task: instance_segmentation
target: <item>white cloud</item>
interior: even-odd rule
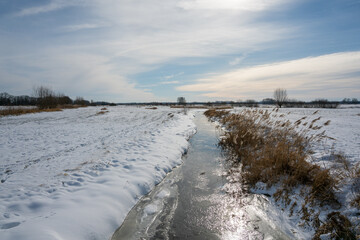
[[[222,9],[238,10],[247,11],[262,11],[271,7],[273,7],[285,1],[279,0],[274,0],[270,1],[266,0],[221,0],[223,1],[215,0],[182,0],[177,4],[181,7],[185,9],[217,9],[215,10]]]
[[[160,83],[162,84],[166,84],[164,85],[171,84],[177,84],[181,82],[177,81],[164,81],[162,82]]]
[[[168,75],[162,78],[169,80],[167,79],[172,79],[176,77],[180,76],[184,74],[184,72],[180,72],[180,73]]]
[[[180,9],[176,6],[177,1],[169,1],[149,0],[140,4],[129,1],[93,0],[95,4],[92,10],[95,17],[112,24],[113,28],[109,29],[111,37],[107,42],[98,46],[109,50],[118,57],[132,59],[140,65],[152,65],[164,63],[180,58],[205,57],[214,57],[225,54],[230,54],[241,51],[252,51],[270,47],[270,43],[280,39],[287,38],[292,31],[280,25],[254,21],[259,15],[235,12],[230,10],[226,13],[216,10],[209,13],[206,9],[195,11]]]
[[[44,5],[26,8],[15,14],[17,16],[27,16],[34,15],[42,13],[45,13],[58,10],[61,9],[71,6],[79,5],[82,1],[82,0],[75,1],[73,0],[51,0],[49,3]]]
[[[229,60],[229,65],[233,66],[237,65],[243,61],[246,57],[247,56],[240,56],[242,57],[237,57],[234,59],[230,61]]]
[[[85,23],[87,24],[83,24],[71,25],[62,27],[62,29],[68,32],[78,31],[83,30],[90,29],[94,29],[103,27],[107,26],[105,24],[101,24]]]
[[[291,97],[298,97],[313,98],[320,97],[335,98],[350,97],[353,89],[360,88],[360,52],[345,52],[314,57],[310,57],[296,60],[263,65],[240,69],[210,77],[197,80],[195,84],[184,85],[177,88],[179,91],[202,92],[204,97],[233,99],[246,98],[262,98],[271,96],[274,89],[278,87],[285,88],[294,93]]]
[[[33,84],[19,84],[16,89],[26,88],[22,91],[28,94],[33,85],[40,85],[51,86],[54,90],[59,91],[74,97],[79,95],[89,99],[127,102],[136,101],[160,101],[151,93],[137,88],[135,84],[130,82],[127,78],[115,72],[116,65],[109,63],[108,58],[92,54],[88,54],[76,52],[71,53],[66,49],[58,49],[39,52],[36,56],[32,55],[26,56],[25,55],[13,60],[23,67],[34,70],[30,72],[17,71],[7,75],[7,79],[19,79],[27,83]],[[2,66],[6,66],[6,59],[0,58],[0,62]],[[33,61],[34,56],[38,61]],[[3,75],[1,68],[0,75]],[[28,76],[25,79],[24,75]]]

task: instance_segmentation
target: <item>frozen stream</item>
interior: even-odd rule
[[[270,207],[265,197],[253,194],[240,197],[235,197],[225,192],[224,188],[239,187],[229,183],[225,175],[226,169],[226,163],[217,145],[218,139],[218,132],[213,124],[207,121],[206,117],[198,112],[194,120],[197,126],[197,133],[190,139],[190,147],[182,165],[176,168],[158,185],[147,195],[142,198],[130,212],[121,226],[113,235],[112,240],[129,239],[290,239],[287,235],[280,231],[278,226],[268,218]]]

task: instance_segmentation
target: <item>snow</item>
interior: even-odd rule
[[[163,107],[153,110],[137,107],[117,107],[108,107],[109,112],[99,115],[100,107],[93,107],[65,110],[61,112],[42,113],[0,118],[0,230],[0,239],[109,239],[111,235],[122,222],[136,202],[162,180],[171,169],[182,162],[181,157],[188,147],[188,138],[196,132],[191,113],[186,115],[179,110]],[[154,209],[148,209],[150,214]]]

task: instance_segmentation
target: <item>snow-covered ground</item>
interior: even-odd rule
[[[97,115],[100,107],[89,107],[87,108],[65,110],[61,112],[42,113],[0,118],[0,239],[67,239],[108,239],[112,233],[122,222],[128,212],[141,196],[147,193],[164,178],[167,172],[182,162],[181,157],[188,147],[187,139],[196,132],[191,113],[186,115],[179,110],[164,107],[154,110],[136,107],[108,107],[109,113]]]

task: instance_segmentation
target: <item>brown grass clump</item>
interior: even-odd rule
[[[108,108],[104,107],[100,109],[103,111],[108,110],[106,109]]]
[[[352,229],[352,225],[348,218],[344,216],[338,212],[330,212],[332,213],[328,214],[326,222],[318,228],[313,239],[316,240],[321,240],[320,235],[325,234],[330,234],[331,239],[342,240],[344,239],[349,240],[356,240],[357,238],[355,234]]]
[[[210,109],[206,111],[205,110],[204,114],[206,117],[211,118],[220,118],[224,117],[224,116],[229,114],[229,111],[221,110]]]
[[[58,105],[58,108],[65,109],[74,109],[87,107],[86,105],[70,104],[65,104],[61,105]]]
[[[297,205],[296,200],[292,198],[293,188],[302,186],[301,195],[306,199],[299,212],[303,221],[302,225],[311,225],[317,230],[314,239],[319,239],[321,234],[330,234],[333,239],[355,239],[351,222],[344,216],[337,212],[330,213],[325,223],[319,219],[320,211],[316,215],[312,208],[306,207],[317,205],[321,206],[328,205],[337,208],[341,207],[335,193],[341,179],[347,178],[353,181],[354,195],[352,206],[359,208],[360,204],[360,164],[353,168],[342,153],[332,153],[331,158],[341,166],[341,174],[335,175],[330,173],[330,169],[323,169],[309,161],[311,153],[311,144],[326,137],[324,132],[317,134],[308,134],[313,130],[319,130],[322,126],[316,125],[321,117],[306,121],[306,116],[293,123],[288,121],[272,120],[277,111],[247,109],[239,114],[231,114],[227,111],[208,110],[204,114],[210,119],[217,120],[228,129],[218,144],[230,154],[235,165],[241,168],[243,180],[249,187],[254,187],[259,182],[263,182],[269,187],[278,183],[282,185],[273,196],[276,201],[282,201],[286,206],[290,206],[290,214],[294,215],[294,209]],[[330,125],[330,121],[326,121],[323,126]]]
[[[283,179],[284,186],[290,187],[294,187],[300,184],[306,185],[310,187],[310,193],[309,200],[324,203],[337,202],[334,192],[337,184],[337,180],[331,176],[328,170],[321,169],[319,166],[312,164],[305,160],[310,156],[310,143],[315,137],[306,137],[306,132],[297,132],[296,129],[302,122],[305,118],[300,119],[293,124],[287,121],[275,121],[270,118],[271,112],[263,110],[245,110],[239,114],[231,114],[227,111],[221,111],[209,110],[205,112],[206,117],[220,119],[221,123],[225,125],[229,130],[221,140],[219,144],[222,148],[230,151],[235,158],[240,162],[244,172],[246,183],[252,186],[259,182],[264,182],[269,187]],[[315,122],[321,118],[317,118],[311,121],[312,129]]]
[[[148,107],[144,109],[155,110],[159,108],[156,107]]]
[[[1,110],[0,111],[0,118],[1,116],[20,115],[33,113],[48,112],[52,112],[61,111],[64,109],[74,109],[82,107],[88,107],[81,105],[66,104],[62,105],[59,105],[55,108],[41,108],[41,109],[36,107],[34,108],[28,108],[20,107],[14,108],[16,107],[11,107]]]
[[[59,108],[46,109],[30,108],[9,108],[1,110],[0,111],[0,116],[18,115],[33,113],[46,112],[63,111]]]
[[[228,129],[218,144],[231,155],[234,163],[241,168],[244,182],[251,187],[255,187],[258,182],[263,182],[269,187],[275,184],[280,184],[282,187],[273,195],[276,201],[280,200],[287,206],[291,206],[290,214],[293,214],[296,203],[291,196],[294,188],[302,186],[301,194],[305,199],[305,203],[299,212],[306,225],[310,223],[320,229],[320,223],[319,216],[315,217],[310,217],[312,209],[307,209],[306,204],[312,206],[317,205],[322,206],[327,205],[338,208],[342,206],[337,199],[335,193],[338,188],[339,182],[339,178],[331,173],[329,169],[324,169],[317,165],[308,161],[312,153],[311,144],[316,141],[326,138],[324,132],[311,135],[309,131],[318,130],[322,127],[315,124],[321,119],[319,117],[309,121],[304,117],[293,123],[287,121],[271,118],[276,114],[276,110],[270,111],[267,110],[247,109],[238,114],[231,114],[227,111],[221,111],[209,110],[204,113],[208,118],[217,120]],[[350,165],[346,165],[346,158],[341,154],[334,154],[334,159],[344,165],[344,169],[350,169]],[[334,223],[335,219],[343,219],[343,215],[334,215],[328,218]],[[339,226],[332,224],[333,231],[339,232]],[[360,196],[353,200],[355,205],[359,203]],[[331,121],[327,121],[324,125],[328,125]],[[360,183],[360,170],[359,172],[359,185]],[[325,226],[321,228],[329,228],[329,226]],[[346,223],[343,227],[347,229]],[[307,121],[305,125],[303,121]]]
[[[99,111],[101,112],[97,112],[96,115],[102,115],[110,111]]]

